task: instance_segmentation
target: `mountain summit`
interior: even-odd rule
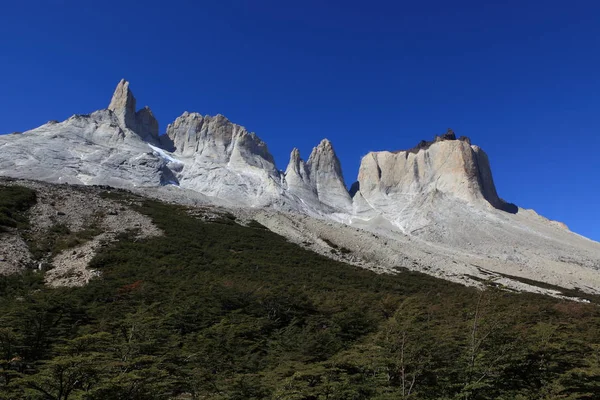
[[[121,126],[125,127],[136,133],[143,139],[149,142],[158,143],[159,137],[159,125],[150,108],[146,106],[138,111],[136,111],[136,100],[129,88],[129,82],[122,79],[117,86],[110,103],[107,109],[114,113],[119,121]]]
[[[87,115],[76,115],[62,122],[51,122],[22,134],[0,136],[0,175],[59,183],[111,186],[139,190],[180,203],[201,203],[274,212],[292,212],[286,217],[273,217],[260,222],[277,232],[305,243],[324,243],[322,233],[301,230],[312,218],[289,223],[290,215],[302,215],[352,226],[381,239],[381,243],[362,240],[347,243],[357,230],[347,231],[347,237],[339,237],[340,228],[330,236],[345,247],[363,255],[362,263],[376,264],[376,268],[415,267],[403,254],[418,243],[427,247],[418,258],[427,260],[432,268],[428,272],[461,281],[469,276],[482,276],[494,272],[580,287],[592,284],[600,290],[600,245],[570,232],[562,225],[502,200],[496,191],[488,158],[483,150],[464,137],[458,138],[451,130],[409,150],[371,152],[362,158],[357,181],[348,192],[340,163],[330,140],[323,139],[304,162],[298,149],[292,149],[286,171],[278,170],[266,144],[257,135],[219,115],[207,116],[187,111],[166,127],[166,135],[159,135],[159,125],[149,107],[136,110],[136,100],[126,80],[120,80],[108,107]]]
[[[441,193],[460,200],[484,206],[486,202],[499,209],[507,209],[506,204],[497,195],[487,157],[484,152],[465,138],[457,140],[453,132],[437,137],[433,142],[422,142],[412,150],[395,152],[371,152],[363,158],[353,196],[347,190],[339,160],[330,141],[325,138],[314,148],[305,162],[296,148],[291,152],[289,165],[284,172],[278,170],[266,144],[255,134],[219,115],[212,117],[186,111],[167,127],[166,135],[159,136],[158,123],[149,106],[136,111],[136,100],[127,80],[120,80],[107,109],[73,117],[61,123],[50,123],[20,135],[5,136],[1,139],[5,150],[0,158],[2,174],[23,177],[36,177],[50,182],[99,183],[127,187],[175,185],[241,206],[274,206],[278,208],[302,211],[317,215],[340,213],[372,217],[379,214],[390,218],[402,228],[401,210],[411,209],[411,204]],[[35,172],[18,167],[30,164]]]
[[[426,218],[420,222],[415,218],[415,212],[423,211],[423,207],[445,197],[461,201],[473,206],[478,206],[484,209],[491,207],[515,214],[519,208],[500,199],[497,193],[486,153],[477,146],[471,145],[469,138],[456,139],[453,133],[437,137],[433,142],[422,142],[413,149],[393,152],[385,151],[368,153],[361,161],[357,183],[354,190],[355,203],[360,214],[382,214],[394,221],[406,230],[418,229],[429,222]]]
[[[349,213],[352,208],[352,201],[347,189],[342,175],[340,162],[329,140],[323,139],[312,151],[307,162],[301,159],[298,149],[294,148],[290,156],[290,161],[284,175],[288,192],[300,198],[303,202],[319,203],[329,207],[333,210],[341,210]]]

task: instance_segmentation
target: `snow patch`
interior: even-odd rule
[[[170,163],[180,164],[184,163],[170,155],[164,150],[158,147],[148,144],[148,145],[153,151],[154,155],[155,155]]]

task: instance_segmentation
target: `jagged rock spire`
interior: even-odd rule
[[[336,155],[331,143],[328,139],[324,139],[312,151],[307,162],[307,167],[309,171],[311,180],[315,187],[320,201],[330,206],[340,209],[350,209],[352,202],[348,191],[344,182],[340,161]]]
[[[306,164],[301,158],[298,149],[293,149],[291,154],[289,163],[285,173],[285,179],[290,192],[302,198],[314,197],[319,201],[329,206],[339,210],[349,210],[351,207],[351,199],[345,186],[340,164],[330,141],[324,138],[318,146],[313,149]]]
[[[299,150],[295,147],[290,154],[290,158],[285,174],[287,179],[296,179],[302,182],[308,183],[310,181],[309,170],[308,170],[305,162],[301,158]]]
[[[147,106],[136,112],[136,100],[132,92],[129,87],[129,82],[122,78],[114,92],[110,103],[108,109],[113,111],[122,127],[129,129],[137,134],[145,140],[150,141],[154,141],[158,140],[159,132],[158,122],[149,107]]]
[[[305,200],[318,200],[316,190],[316,186],[310,181],[310,173],[305,162],[301,157],[298,149],[294,148],[291,153],[289,162],[285,172],[285,181],[289,192]]]
[[[319,172],[326,172],[334,174],[337,179],[343,183],[343,179],[340,162],[336,155],[331,142],[327,139],[323,139],[318,146],[314,148],[309,157],[307,164],[312,174],[315,175]]]
[[[110,103],[108,107],[109,110],[113,111],[123,126],[133,130],[135,124],[136,104],[136,100],[129,88],[129,82],[124,79],[121,79],[114,92]]]

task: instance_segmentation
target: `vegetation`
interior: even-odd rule
[[[103,232],[99,224],[102,215],[96,215],[85,229],[73,231],[66,225],[61,223],[57,223],[50,227],[47,231],[33,235],[26,233],[24,235],[31,251],[33,258],[37,260],[43,259],[44,257],[51,258],[63,251],[81,245]]]
[[[19,186],[3,186],[0,191],[0,232],[6,231],[11,228],[24,228],[27,224],[27,219],[23,213],[36,203],[36,194],[34,190]]]
[[[91,267],[102,272],[102,277],[81,288],[45,289],[41,272],[0,278],[0,399],[291,399],[595,399],[600,391],[600,312],[597,305],[564,301],[533,294],[518,294],[492,289],[483,292],[416,273],[402,272],[396,275],[379,275],[316,255],[255,224],[245,227],[226,217],[213,223],[191,218],[184,208],[151,201],[139,201],[138,211],[148,214],[166,235],[137,242],[128,234],[93,258]]]

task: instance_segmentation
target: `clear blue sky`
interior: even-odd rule
[[[372,150],[408,148],[451,127],[460,135],[468,135],[489,154],[499,194],[507,200],[568,224],[574,231],[600,241],[600,2],[596,1],[355,1],[175,1],[21,1],[4,1],[0,7],[0,132],[25,131],[52,119],[63,120],[75,113],[87,113],[107,106],[114,87],[121,77],[129,79],[140,106],[149,105],[158,117],[162,129],[185,110],[209,114],[219,113],[257,133],[268,145],[280,169],[285,169],[292,146],[300,149],[304,159],[323,136],[331,139],[343,166],[348,185],[355,181],[361,156]]]

